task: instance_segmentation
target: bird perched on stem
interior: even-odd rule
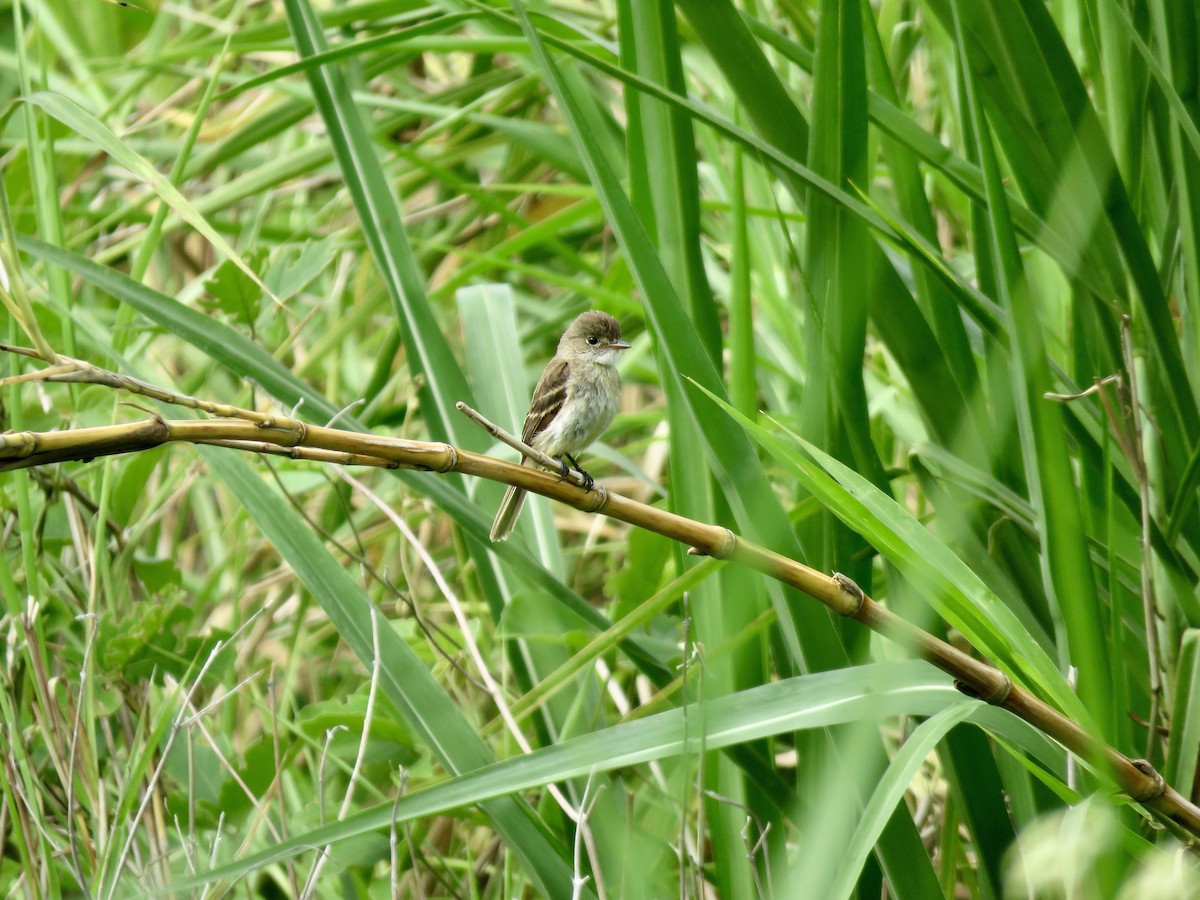
[[[594,483],[590,475],[580,468],[575,457],[589,446],[607,429],[616,413],[619,399],[620,377],[615,366],[620,352],[631,346],[621,339],[620,324],[610,315],[600,311],[589,311],[578,316],[567,329],[560,340],[555,354],[537,383],[521,435],[522,442],[561,461],[563,477],[569,472],[567,461],[583,476],[588,491]],[[505,494],[491,528],[490,539],[497,542],[506,539],[514,528],[526,496],[526,490],[510,486]],[[529,464],[528,457],[522,457],[521,465]]]

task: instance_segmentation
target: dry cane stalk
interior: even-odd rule
[[[1110,776],[1121,790],[1194,838],[1200,838],[1200,809],[1167,784],[1147,760],[1133,760],[1089,734],[1080,725],[1012,681],[1004,673],[908,623],[866,596],[856,584],[841,574],[827,575],[737,536],[728,529],[698,522],[610,492],[598,483],[590,492],[571,480],[441,443],[398,439],[309,425],[290,417],[272,416],[180,397],[187,406],[241,416],[236,419],[170,421],[157,416],[141,422],[38,434],[29,432],[0,434],[0,471],[144,450],[174,442],[207,444],[338,464],[460,473],[521,487],[584,511],[602,514],[689,545],[692,555],[704,555],[745,565],[806,593],[839,615],[855,619],[950,674],[964,693],[1013,712]],[[458,408],[496,437],[550,468],[558,469],[558,462],[528,447],[460,402]],[[99,382],[150,394],[150,386],[109,374]],[[78,375],[62,377],[61,365],[79,362],[59,356],[55,370],[46,370],[45,380],[92,380]],[[155,399],[173,399],[169,393],[153,387]],[[479,538],[486,538],[486,527],[480,524]]]

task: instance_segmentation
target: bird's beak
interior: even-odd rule
[[[630,349],[631,345],[623,340],[618,340],[610,344],[610,349],[621,350]]]

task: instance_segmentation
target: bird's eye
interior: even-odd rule
[[[599,339],[595,335],[587,337],[587,342],[591,345],[596,345]]]

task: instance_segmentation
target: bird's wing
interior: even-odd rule
[[[536,436],[548,427],[560,410],[566,398],[569,366],[565,360],[554,358],[547,366],[535,388],[530,409],[525,420],[522,433],[522,441],[527,444],[531,444]]]

